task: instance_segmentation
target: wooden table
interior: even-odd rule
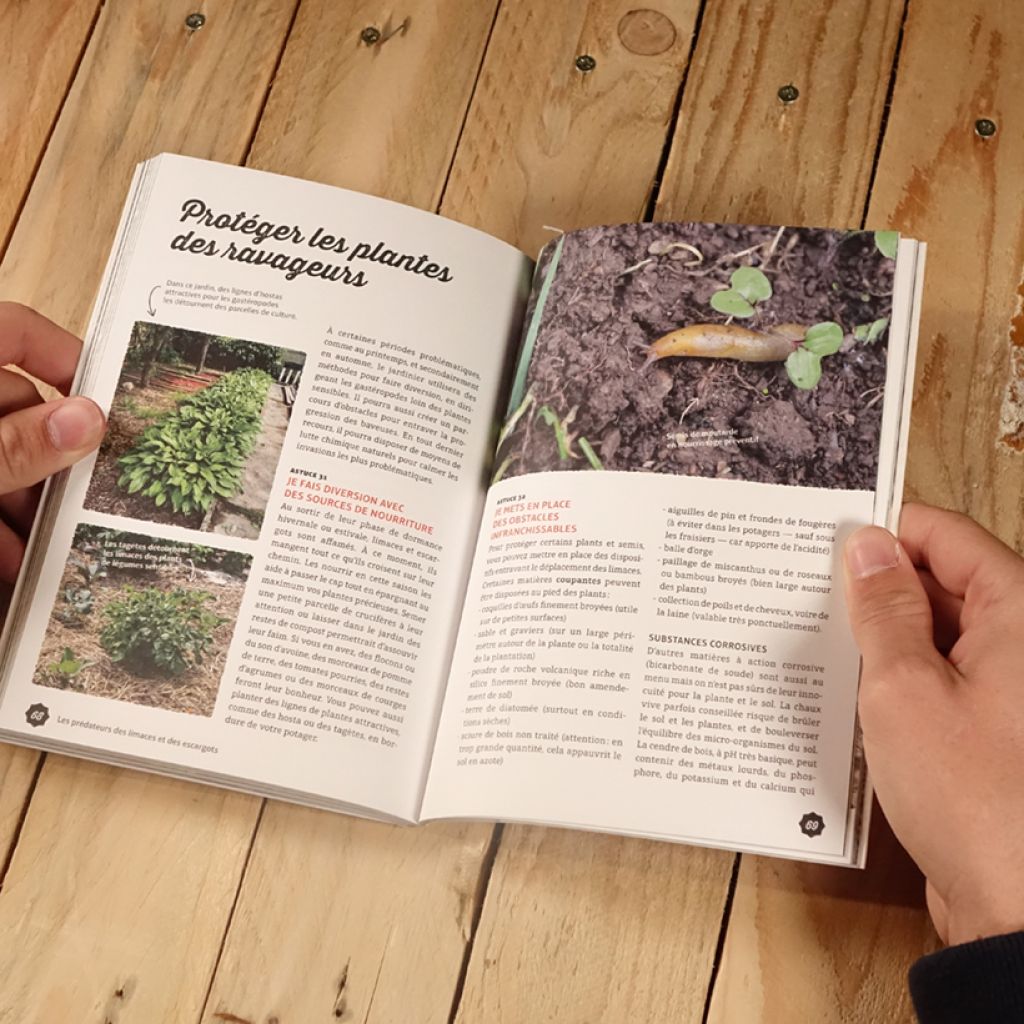
[[[845,226],[890,225],[931,242],[909,472],[909,495],[967,511],[1019,548],[1024,470],[1024,224],[1024,31],[1016,0],[647,0],[521,0],[0,0],[0,295],[32,304],[73,330],[83,331],[134,163],[166,150],[296,174],[437,210],[533,251],[556,228],[648,217]],[[887,833],[876,827],[869,870],[857,873],[655,843],[521,827],[445,825],[403,830],[27,751],[0,747],[0,1024],[460,1024],[910,1021],[905,966],[937,943],[922,907],[920,880]],[[996,134],[978,135],[977,119],[992,119]],[[784,104],[778,90],[791,83],[799,96]]]

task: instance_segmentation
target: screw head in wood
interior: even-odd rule
[[[777,94],[780,101],[785,104],[790,104],[796,101],[799,96],[799,91],[796,86],[791,83],[780,87]]]
[[[575,62],[575,66],[581,73],[589,73],[595,69],[597,63],[595,58],[589,54],[581,54],[576,57]]]
[[[360,38],[363,43],[369,46],[377,44],[381,38],[381,32],[376,26],[367,26],[360,34]]]
[[[981,118],[975,121],[975,131],[977,135],[983,138],[989,138],[995,135],[997,130],[997,126],[995,122],[988,118]]]
[[[206,16],[199,12],[192,12],[185,19],[185,26],[191,31],[195,31],[203,27],[206,21]]]

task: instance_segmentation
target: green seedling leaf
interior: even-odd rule
[[[492,479],[492,485],[498,483],[504,476],[512,462],[518,458],[518,453],[512,453],[505,458],[499,466]]]
[[[510,394],[509,409],[518,407],[526,389],[526,379],[536,340],[542,320],[545,306],[556,274],[565,238],[564,234],[557,239],[553,254],[541,284],[531,318],[524,337],[518,359]]]
[[[795,386],[802,389],[813,389],[820,379],[822,370],[820,356],[806,348],[802,347],[797,349],[787,357],[785,364],[786,371],[790,379]]]
[[[874,236],[875,246],[882,255],[893,260],[896,256],[899,237],[899,232],[893,231],[875,231]]]
[[[869,324],[862,324],[855,327],[853,333],[855,340],[873,343],[883,334],[889,322],[888,318],[880,318]]]
[[[742,267],[734,271],[730,279],[731,287],[750,303],[754,303],[771,298],[773,291],[770,281],[762,271],[753,267]]]
[[[578,440],[579,447],[594,470],[604,470],[603,464],[593,449],[586,437],[580,436]]]
[[[838,351],[843,341],[843,332],[839,325],[833,322],[823,322],[814,325],[808,329],[802,347],[820,357],[831,355]]]
[[[867,335],[865,340],[869,343],[874,343],[885,331],[890,320],[886,317],[873,321],[868,330]]]
[[[738,292],[731,289],[726,289],[714,293],[711,297],[710,302],[711,307],[717,311],[726,315],[745,318],[754,315],[754,307]]]
[[[515,428],[519,420],[533,403],[532,386],[530,387],[522,401],[512,414],[507,419],[499,434],[496,447],[496,451],[500,449],[505,441]]]
[[[553,428],[560,459],[564,461],[571,457],[568,434],[565,424],[573,418],[575,409],[564,422],[559,420],[557,415],[548,405],[540,407],[539,412],[545,423]]]

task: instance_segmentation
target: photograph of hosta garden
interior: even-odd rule
[[[48,625],[33,681],[38,685],[201,716],[212,715],[251,561],[248,554],[81,524],[77,529]]]
[[[305,361],[304,353],[258,343],[140,321],[134,327],[110,411],[108,433],[100,450],[84,505],[99,512],[252,539],[258,537]]]

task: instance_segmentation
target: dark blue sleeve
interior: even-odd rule
[[[950,947],[920,959],[910,968],[909,981],[914,1006],[921,1024],[1010,1024],[1024,1021],[1024,931]]]

